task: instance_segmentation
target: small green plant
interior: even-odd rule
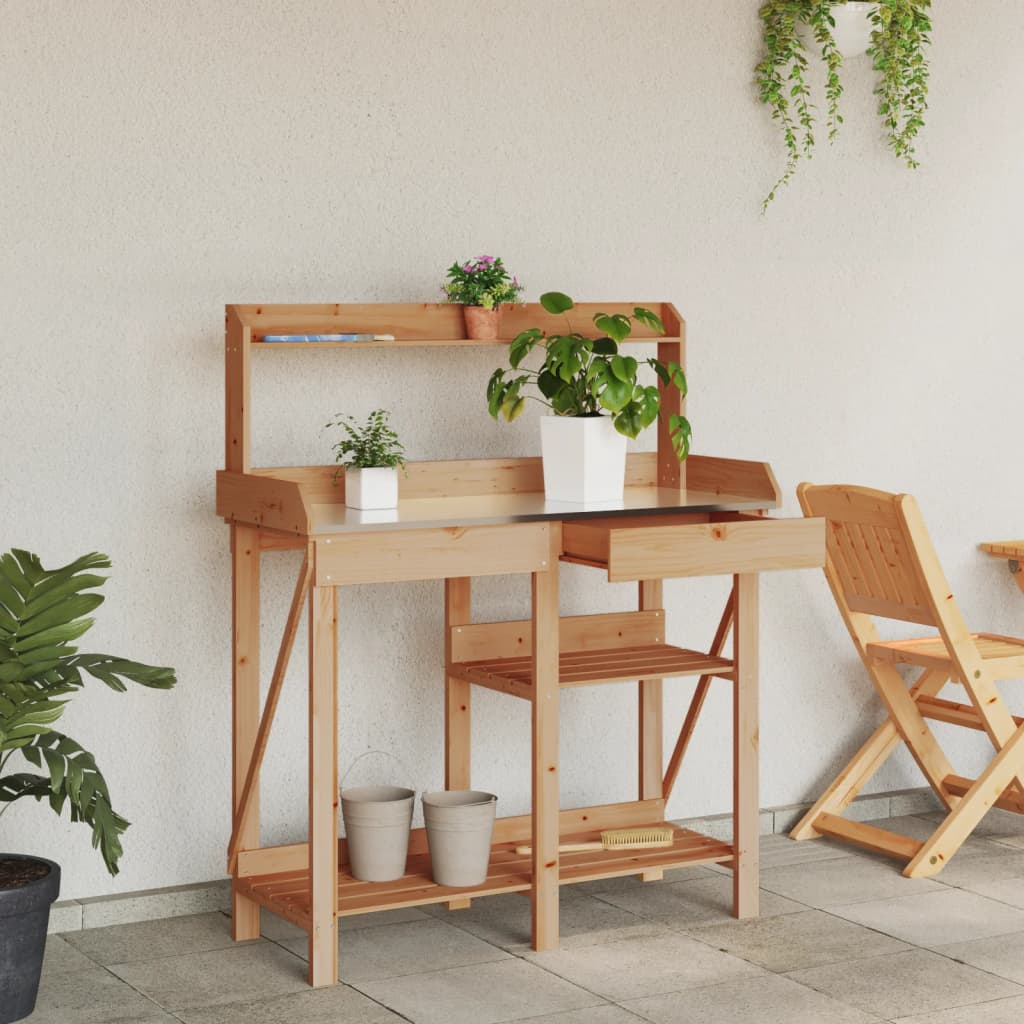
[[[122,853],[120,837],[130,824],[112,809],[108,787],[91,753],[54,727],[69,701],[60,699],[84,686],[83,672],[100,680],[116,692],[125,692],[125,679],[150,688],[167,689],[175,684],[174,669],[150,666],[107,654],[80,654],[71,644],[95,623],[87,615],[104,601],[103,596],[93,591],[107,580],[89,571],[111,567],[108,556],[92,552],[59,569],[45,570],[36,555],[18,548],[0,556],[0,816],[18,798],[46,799],[58,815],[67,804],[71,819],[91,825],[93,847],[99,849],[109,872],[115,876]],[[16,754],[47,774],[24,772],[3,774]]]
[[[515,277],[510,276],[501,259],[484,255],[461,263],[454,263],[447,271],[448,283],[442,285],[442,290],[449,302],[492,309],[504,304],[517,302],[524,289]]]
[[[527,396],[520,393],[526,385],[535,385],[542,397],[538,400],[561,416],[593,416],[609,413],[616,431],[632,439],[657,420],[662,406],[658,387],[638,383],[639,366],[645,364],[652,368],[664,387],[674,387],[685,397],[687,390],[686,376],[678,363],[649,358],[640,363],[635,358],[619,354],[619,345],[630,336],[634,320],[662,334],[665,329],[660,319],[649,309],[635,307],[632,315],[596,313],[592,321],[602,336],[591,339],[573,330],[567,316],[570,333],[549,335],[537,327],[520,332],[510,344],[509,361],[518,376],[501,367],[493,372],[486,389],[490,416],[512,422],[524,409]],[[673,447],[680,461],[688,457],[692,428],[685,417],[672,413],[668,424]],[[542,307],[551,314],[566,314],[574,308],[573,300],[562,293],[550,292],[539,297]],[[543,345],[545,356],[540,370],[522,370],[522,363],[537,345]]]
[[[825,86],[828,140],[833,143],[844,120],[838,110],[843,90],[840,76],[843,60],[835,45],[833,8],[848,0],[765,0],[760,9],[766,54],[755,70],[760,100],[770,108],[772,118],[781,124],[788,159],[783,173],[762,203],[763,211],[775,199],[778,189],[790,183],[801,158],[811,158],[815,143],[815,123],[807,53],[798,26],[806,25],[820,49],[826,72]],[[914,145],[927,104],[928,63],[925,50],[929,43],[931,0],[874,0],[869,15],[873,29],[868,52],[881,79],[875,89],[891,148],[911,169],[918,166]]]
[[[389,411],[378,409],[370,413],[365,423],[361,425],[353,416],[338,414],[324,428],[340,427],[344,433],[342,437],[333,447],[336,460],[340,464],[354,468],[404,467],[404,449],[396,433],[389,425]],[[335,476],[341,471],[340,466]]]

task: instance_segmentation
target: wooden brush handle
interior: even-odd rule
[[[558,848],[559,853],[580,852],[600,850],[604,849],[603,843],[600,840],[591,842],[560,844]],[[528,845],[515,846],[515,853],[518,855],[532,855],[532,847]]]

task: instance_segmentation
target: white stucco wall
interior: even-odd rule
[[[976,552],[977,540],[1021,535],[1024,485],[1019,477],[1021,348],[1019,322],[1024,8],[1012,0],[939,0],[935,16],[931,102],[916,174],[899,167],[881,139],[866,59],[848,66],[843,138],[807,165],[765,218],[758,204],[783,163],[781,143],[751,84],[759,47],[757,0],[565,0],[472,5],[441,0],[208,0],[1,0],[0,5],[0,343],[2,347],[0,548],[27,546],[53,565],[92,549],[110,553],[115,567],[90,647],[177,666],[177,690],[114,695],[98,683],[68,711],[66,729],[95,751],[130,828],[121,876],[110,881],[84,830],[23,801],[0,820],[0,846],[60,859],[69,899],[221,877],[229,819],[229,569],[227,528],[213,516],[214,474],[223,462],[222,322],[225,302],[410,301],[434,299],[447,264],[483,252],[502,255],[535,296],[555,288],[581,299],[673,300],[688,320],[692,418],[697,452],[772,461],[792,513],[799,480],[855,482],[916,493],[970,623],[997,631],[1024,632],[1024,603],[1004,569]],[[415,460],[538,452],[535,417],[499,427],[487,417],[482,395],[495,353],[427,350],[407,353],[262,353],[255,386],[258,465],[329,462],[321,426],[332,413],[389,406]],[[763,582],[763,806],[811,798],[879,716],[819,572],[767,576]],[[427,583],[343,593],[341,769],[368,747],[398,752],[419,787],[442,780],[441,584]],[[629,798],[634,780],[633,687],[573,691],[563,696],[563,799],[568,804]],[[265,770],[264,837],[273,842],[299,838],[305,826],[305,640],[301,633]],[[484,691],[476,695],[474,782],[499,793],[504,814],[526,810],[528,707]],[[719,685],[670,809],[675,817],[724,811],[730,802],[727,687]],[[724,596],[723,582],[667,584],[671,639],[707,644]],[[297,566],[295,555],[265,556],[265,675],[270,669]],[[562,603],[567,613],[628,607],[633,588],[596,586],[597,573],[566,567]],[[516,618],[527,611],[527,582],[488,580],[475,593],[480,614]],[[881,774],[876,789],[922,784],[905,757]],[[668,684],[669,723],[680,720],[692,681]],[[397,781],[396,769],[364,761],[351,781]],[[956,737],[964,772],[978,764],[974,746]]]

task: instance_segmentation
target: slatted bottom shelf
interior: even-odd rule
[[[613,649],[561,652],[559,663],[559,683],[562,687],[629,681],[646,678],[667,678],[691,675],[718,675],[732,678],[733,664],[729,659],[665,644],[650,644],[639,646]],[[528,698],[532,690],[533,659],[528,656],[457,662],[452,667],[452,675],[478,685]]]
[[[429,855],[410,855],[407,874],[398,880],[377,883],[358,881],[342,870],[339,876],[337,891],[337,914],[343,916],[443,902],[455,899],[528,891],[531,885],[531,857],[515,853],[516,843],[504,843],[493,846],[487,878],[481,885],[468,888],[455,888],[436,885],[431,880]],[[560,883],[566,884],[696,864],[729,862],[734,855],[731,845],[686,829],[670,826],[674,829],[673,846],[649,849],[563,853],[560,859]],[[308,927],[310,912],[310,892],[308,871],[299,871],[266,876],[256,876],[240,880],[240,889],[261,905],[302,927]],[[599,833],[592,831],[562,836],[562,843],[591,841],[599,838]],[[663,827],[668,823],[658,822],[654,826]]]

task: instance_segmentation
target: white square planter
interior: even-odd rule
[[[359,509],[395,509],[398,503],[398,469],[389,467],[359,469],[347,468],[345,472],[345,500],[348,507]]]
[[[581,417],[548,416],[540,419],[545,495],[546,500],[580,503],[620,501],[625,487],[626,437],[616,431],[609,416]]]

